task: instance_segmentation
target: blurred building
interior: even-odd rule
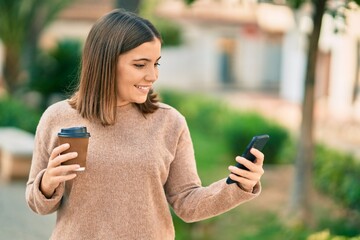
[[[50,48],[54,46],[58,40],[67,38],[76,39],[84,41],[91,27],[96,20],[105,14],[113,9],[115,5],[114,0],[76,0],[63,10],[60,13],[56,20],[46,28],[42,36],[40,45],[46,48]]]
[[[91,27],[96,20],[118,6],[129,10],[136,11],[138,5],[140,4],[141,0],[74,0],[69,6],[62,10],[57,18],[44,32],[43,37],[41,41],[42,46],[46,47],[50,47],[54,44],[60,39],[67,38],[77,39],[84,41]]]
[[[160,77],[162,84],[172,84],[176,86],[186,86],[190,88],[229,88],[243,90],[264,91],[299,104],[302,100],[305,75],[307,48],[307,42],[306,35],[312,30],[311,9],[307,4],[296,13],[284,5],[272,5],[251,0],[198,0],[190,6],[186,6],[182,0],[165,0],[158,10],[159,15],[177,22],[181,25],[185,33],[185,44],[181,48],[163,50],[164,62]],[[316,97],[318,101],[325,102],[326,109],[321,110],[338,118],[355,116],[360,119],[359,70],[359,28],[360,20],[359,11],[350,13],[346,24],[339,26],[338,20],[326,15],[324,16],[323,25],[319,46],[316,82]]]
[[[305,6],[297,13],[284,6],[259,3],[255,0],[197,0],[190,6],[186,6],[183,0],[163,0],[157,8],[157,15],[179,23],[184,33],[184,43],[180,46],[163,48],[162,54],[161,69],[159,80],[156,84],[160,87],[172,87],[188,89],[229,89],[267,92],[296,103],[300,103],[303,95],[304,76],[306,65],[306,34],[312,29],[309,7]],[[359,45],[360,27],[360,12],[349,12],[346,25],[327,15],[324,16],[318,56],[316,96],[319,101],[325,102],[326,112],[337,117],[355,117],[360,120],[360,49]],[[76,38],[84,41],[93,23],[100,17],[115,7],[116,0],[77,0],[61,12],[57,20],[46,28],[41,39],[41,46],[46,47],[52,47],[59,39],[68,38]],[[334,29],[339,30],[335,34]]]
[[[181,24],[185,33],[185,44],[183,48],[188,48],[187,53],[183,62],[187,63],[186,71],[175,75],[177,83],[186,83],[193,87],[212,88],[224,87],[229,88],[236,88],[246,90],[262,90],[278,92],[280,87],[283,37],[294,25],[292,13],[289,9],[283,6],[276,7],[269,4],[260,5],[253,1],[239,1],[229,0],[223,1],[199,0],[189,7],[184,5],[183,1],[173,0],[167,0],[159,7],[158,12],[160,16],[174,20]],[[178,63],[180,54],[174,50],[172,58]]]

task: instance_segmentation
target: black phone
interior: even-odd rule
[[[250,153],[251,148],[255,148],[261,151],[269,140],[269,135],[265,134],[264,135],[260,135],[254,136],[250,142],[247,146],[245,150],[241,156],[252,162],[253,162],[256,160],[255,156]],[[250,170],[243,165],[237,162],[236,167],[241,168],[239,169]],[[230,184],[235,183],[229,176],[226,181],[227,184]]]

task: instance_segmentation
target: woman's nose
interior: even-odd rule
[[[154,67],[154,68],[149,69],[147,72],[146,77],[145,75],[145,80],[154,82],[155,81],[157,80],[158,76],[158,69]]]

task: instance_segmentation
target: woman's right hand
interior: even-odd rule
[[[53,149],[49,159],[47,168],[42,178],[40,186],[41,191],[47,198],[51,198],[54,193],[56,188],[63,182],[76,178],[76,173],[73,172],[81,166],[76,164],[68,165],[60,165],[64,162],[77,157],[78,153],[77,152],[73,152],[62,154],[61,153],[68,149],[70,146],[67,142]]]

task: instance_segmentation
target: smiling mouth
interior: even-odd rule
[[[148,90],[152,87],[148,86],[145,86],[135,85],[136,88],[144,90]]]

